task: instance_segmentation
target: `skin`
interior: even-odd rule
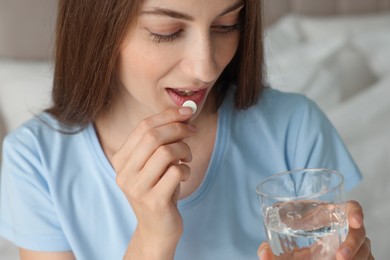
[[[141,13],[122,45],[118,70],[122,85],[109,111],[100,115],[96,121],[95,125],[102,148],[116,171],[118,188],[122,189],[138,219],[138,225],[129,244],[125,259],[172,259],[179,239],[183,231],[182,220],[176,206],[177,199],[190,195],[201,183],[209,162],[214,142],[218,115],[214,111],[210,96],[211,89],[221,73],[234,56],[239,42],[239,31],[236,30],[239,17],[240,5],[238,0],[146,0],[143,5]],[[167,88],[192,89],[206,89],[207,98],[198,104],[198,112],[193,116],[191,108],[180,108],[171,99],[167,92]],[[71,252],[57,253],[35,252],[21,249],[22,259],[41,259],[46,256],[51,259],[75,259]],[[183,17],[175,18],[165,14],[156,14],[157,8],[162,8],[182,14]]]
[[[191,193],[198,187],[206,171],[215,137],[217,115],[211,112],[211,104],[206,100],[197,106],[200,112],[195,115],[188,114],[181,116],[176,105],[167,93],[167,88],[190,89],[207,89],[208,95],[213,85],[236,52],[239,40],[239,31],[224,32],[221,27],[229,28],[238,23],[239,9],[226,13],[232,6],[236,6],[238,0],[224,1],[194,0],[190,1],[172,0],[170,1],[146,1],[143,7],[143,12],[129,39],[125,41],[121,57],[120,75],[126,90],[121,100],[123,111],[128,111],[127,116],[136,126],[120,150],[113,156],[112,163],[118,174],[118,184],[126,195],[138,220],[138,225],[129,245],[125,259],[173,259],[177,244],[183,231],[183,222],[176,206],[177,199],[182,198]],[[157,15],[153,14],[157,6],[190,16],[184,19],[174,19],[165,15]],[[180,34],[171,40],[158,43],[154,42],[156,33],[160,35]],[[207,132],[205,126],[212,126]],[[187,123],[192,116],[191,125]],[[205,148],[207,156],[202,155]],[[140,60],[141,64],[133,61]]]
[[[103,150],[117,173],[117,184],[126,196],[138,220],[138,224],[130,242],[124,259],[173,259],[177,244],[183,231],[183,222],[176,205],[177,201],[188,196],[200,185],[208,166],[215,139],[218,114],[214,112],[210,91],[221,73],[234,56],[238,45],[240,33],[237,29],[240,7],[238,0],[147,0],[143,3],[141,14],[123,42],[118,67],[118,74],[122,83],[109,111],[98,116],[95,126]],[[198,105],[197,113],[193,116],[191,108],[180,108],[173,102],[168,93],[167,88],[189,89],[206,89],[207,98]],[[74,259],[72,252],[37,252],[21,249],[21,259]],[[353,246],[353,251],[357,251],[361,240],[366,236],[361,233],[351,235],[350,242],[359,241]],[[161,8],[169,11],[161,12]],[[359,211],[355,214],[363,214]]]

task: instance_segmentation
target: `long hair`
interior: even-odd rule
[[[53,105],[45,111],[56,117],[61,123],[71,126],[84,126],[94,121],[99,114],[110,105],[114,95],[115,85],[119,82],[116,76],[116,69],[122,41],[136,17],[143,0],[118,0],[114,1],[94,0],[59,0],[58,13],[56,29],[55,64],[52,97]],[[261,0],[245,0],[245,5],[240,15],[242,29],[238,49],[234,57],[222,73],[216,84],[216,104],[218,108],[226,95],[228,86],[236,84],[235,104],[237,109],[245,109],[256,103],[262,90],[263,68],[263,50]]]
[[[245,6],[241,12],[240,16],[241,36],[237,51],[231,62],[227,66],[221,75],[217,82],[216,91],[216,103],[218,107],[223,101],[226,95],[229,86],[236,85],[237,89],[235,93],[235,107],[238,109],[246,109],[255,104],[258,100],[264,87],[263,84],[264,72],[263,68],[264,64],[263,29],[262,0],[245,0]]]

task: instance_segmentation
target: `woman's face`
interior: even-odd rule
[[[212,87],[224,69],[234,56],[239,42],[239,13],[243,5],[243,1],[237,0],[146,0],[143,4],[138,18],[122,45],[119,66],[119,75],[125,91],[120,96],[125,99],[128,109],[139,116],[145,117],[175,106],[180,106],[187,100],[193,100],[197,105],[199,114]]]

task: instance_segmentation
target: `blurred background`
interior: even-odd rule
[[[390,0],[263,0],[266,29],[266,38],[265,42],[267,79],[272,87],[285,91],[303,93],[318,103],[341,134],[364,176],[364,181],[348,195],[348,199],[357,199],[364,207],[367,232],[372,241],[373,252],[376,259],[388,259],[388,240],[390,213]],[[0,0],[0,144],[5,135],[50,104],[50,93],[53,70],[51,58],[54,39],[54,27],[56,16],[56,0]],[[18,259],[17,248],[0,238],[0,259]]]

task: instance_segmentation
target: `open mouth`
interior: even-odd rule
[[[174,103],[179,106],[182,106],[183,103],[189,100],[191,100],[195,102],[198,106],[202,103],[206,95],[207,89],[197,90],[196,91],[179,89],[168,88],[167,90],[169,95]]]
[[[192,96],[197,93],[195,92],[197,91],[182,90],[177,90],[171,89],[179,95],[186,97]]]

